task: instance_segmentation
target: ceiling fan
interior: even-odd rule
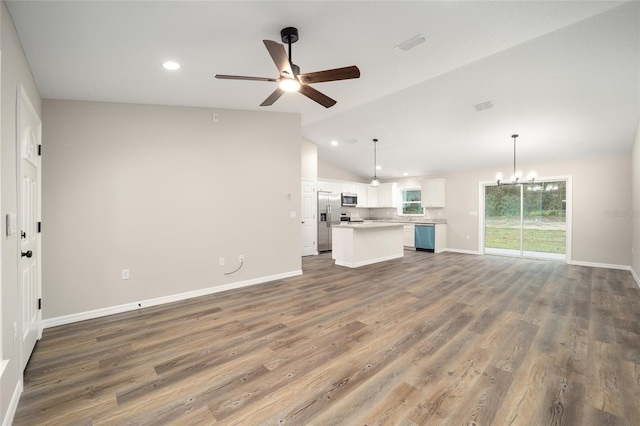
[[[313,88],[308,84],[359,78],[360,72],[357,66],[353,66],[301,74],[299,66],[292,62],[291,51],[291,45],[299,40],[298,31],[295,27],[288,27],[281,30],[281,36],[282,42],[288,44],[288,56],[283,45],[271,40],[263,40],[264,43],[280,74],[279,78],[270,78],[228,75],[216,74],[215,78],[222,79],[277,82],[279,85],[277,89],[262,102],[261,106],[270,106],[287,91],[297,91],[314,101],[327,108],[335,105],[336,101]]]

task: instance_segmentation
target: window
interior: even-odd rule
[[[421,202],[421,189],[408,189],[402,190],[401,209],[401,215],[423,215],[424,211]]]

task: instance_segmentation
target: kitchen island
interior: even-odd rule
[[[332,228],[332,237],[333,241],[332,256],[336,265],[354,268],[388,260],[404,257],[403,234],[403,223],[394,223],[366,222],[364,223],[352,223],[344,224]]]

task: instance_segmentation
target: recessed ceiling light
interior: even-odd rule
[[[180,64],[174,61],[167,61],[162,64],[163,68],[164,68],[167,70],[177,70],[180,68]]]
[[[376,165],[376,170],[380,170],[383,168],[379,165]]]
[[[408,174],[409,173],[405,172],[404,171],[403,176],[408,176]]]
[[[334,146],[338,146],[338,141],[334,140],[332,142],[331,140],[331,145]]]

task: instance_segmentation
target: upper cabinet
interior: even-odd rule
[[[378,188],[370,185],[364,185],[366,186],[367,202],[366,207],[377,207],[378,199]]]
[[[424,208],[445,208],[445,193],[446,179],[442,178],[437,178],[435,179],[429,179],[422,182],[421,191],[422,204]]]
[[[397,207],[398,203],[398,183],[382,183],[377,189],[377,207]]]
[[[369,206],[368,202],[367,191],[367,185],[358,183],[356,183],[354,188],[358,198],[358,202],[357,206],[360,207],[367,207]]]
[[[397,208],[400,203],[400,197],[397,183],[384,183],[377,187],[373,187],[369,184],[353,182],[325,180],[318,179],[316,185],[317,191],[323,191],[335,193],[352,193],[357,194],[358,200],[357,207],[368,208],[384,207],[385,208]]]
[[[342,182],[327,180],[317,180],[316,187],[317,191],[331,192],[332,193],[339,194],[343,192],[350,192],[344,190]]]
[[[330,181],[318,180],[317,181],[316,187],[317,191],[331,192],[332,190],[332,184]]]
[[[356,188],[356,186],[359,184],[348,182],[350,183],[346,183],[344,181],[341,185],[341,192],[344,193],[357,193]]]

